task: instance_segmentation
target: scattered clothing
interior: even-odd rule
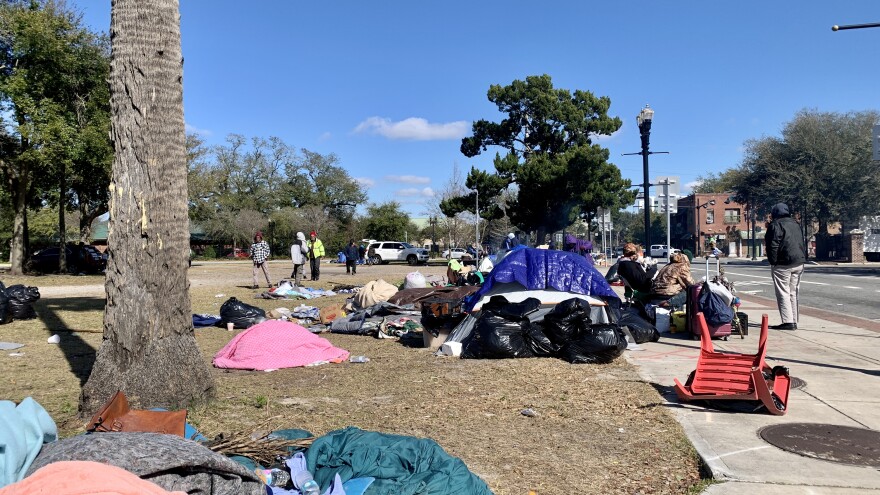
[[[46,493],[56,495],[90,495],[99,493],[103,495],[188,495],[183,491],[169,492],[158,485],[140,478],[136,475],[119,467],[91,461],[60,461],[44,466],[20,482],[0,490],[0,495],[36,493]]]
[[[326,361],[331,362],[341,362],[349,358],[349,352],[333,346],[329,341],[313,334],[300,325],[278,320],[269,320],[254,326],[236,336],[214,356],[213,363],[215,367],[222,368],[261,370],[306,366],[316,362]]]
[[[469,471],[463,461],[448,454],[434,440],[364,431],[354,427],[350,427],[327,434],[315,440],[306,453],[307,465],[311,467],[316,481],[323,487],[328,486],[337,475],[345,482],[353,478],[374,477],[375,481],[368,490],[371,495],[380,495],[429,493],[433,495],[459,494],[490,495],[491,491],[481,479]]]
[[[221,318],[219,315],[201,314],[193,314],[192,316],[193,326],[197,328],[202,327],[216,326],[221,322]]]
[[[223,455],[212,451],[199,443],[173,435],[153,433],[135,433],[110,432],[98,434],[81,435],[46,444],[27,473],[32,474],[41,468],[60,461],[94,461],[126,470],[169,491],[180,491],[193,495],[265,495],[265,487],[255,474]]]
[[[22,480],[32,463],[40,452],[44,444],[57,440],[57,428],[54,422],[44,408],[31,397],[27,397],[17,405],[10,401],[0,401],[0,487]]]

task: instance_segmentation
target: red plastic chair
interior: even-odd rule
[[[707,324],[702,313],[698,313],[697,318],[701,331],[701,349],[696,368],[689,376],[684,385],[675,378],[675,390],[680,400],[733,400],[760,401],[772,415],[784,415],[787,410],[787,404],[790,388],[790,376],[787,368],[780,366],[770,369],[765,362],[769,318],[765,313],[762,318],[758,352],[753,355],[747,354],[716,352],[713,347]]]

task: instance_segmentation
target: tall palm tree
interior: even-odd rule
[[[84,416],[94,411],[119,388],[142,406],[178,406],[207,397],[213,390],[211,374],[197,347],[192,326],[187,267],[189,248],[185,143],[182,90],[182,62],[178,0],[113,0],[111,22],[111,131],[115,152],[112,173],[108,243],[110,252],[106,280],[107,303],[104,319],[104,337],[90,376],[82,391],[80,411]]]

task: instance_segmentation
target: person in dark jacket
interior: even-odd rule
[[[806,259],[805,243],[800,226],[791,216],[788,206],[783,203],[778,203],[771,208],[771,222],[768,227],[765,236],[765,245],[774,285],[777,302],[782,323],[778,325],[774,325],[769,328],[784,330],[796,330],[798,319],[798,290]]]
[[[347,246],[343,252],[346,258],[346,273],[352,275],[356,274],[357,261],[359,258],[359,250],[358,245],[353,241],[355,240],[350,240]]]
[[[623,249],[623,256],[618,260],[617,267],[617,273],[624,281],[627,286],[636,292],[633,298],[647,302],[650,298],[653,278],[657,271],[657,266],[654,264],[647,268],[644,266],[641,248],[632,243],[627,243]]]

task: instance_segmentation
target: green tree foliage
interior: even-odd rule
[[[323,155],[303,149],[299,152],[278,138],[248,138],[232,133],[223,145],[208,147],[198,135],[187,136],[187,148],[190,218],[217,240],[241,244],[249,243],[256,231],[262,231],[275,252],[288,246],[298,231],[306,234],[315,229],[324,240],[334,239],[338,231],[350,232],[349,226],[354,220],[354,208],[367,200],[362,187],[340,165],[336,155]]]
[[[826,232],[829,222],[841,221],[845,224],[856,221],[859,216],[880,213],[880,170],[872,160],[872,127],[880,121],[880,113],[873,111],[845,113],[802,110],[783,129],[781,137],[768,137],[747,141],[744,158],[739,168],[730,172],[738,200],[754,205],[757,211],[765,213],[777,202],[785,202],[810,223],[814,221],[818,222],[820,232]]]
[[[401,209],[401,205],[395,201],[391,201],[380,204],[372,204],[367,207],[367,214],[363,224],[365,235],[369,238],[379,240],[403,240],[408,229],[416,227],[410,225],[410,220],[408,215]]]
[[[577,90],[572,94],[569,90],[554,88],[549,75],[527,77],[525,81],[515,80],[508,86],[492,85],[487,96],[506,117],[499,122],[480,120],[473,123],[473,135],[462,139],[461,150],[465,156],[475,157],[493,145],[505,149],[505,157],[497,154],[494,162],[496,173],[491,176],[518,187],[518,197],[509,202],[507,212],[514,224],[525,230],[538,230],[538,238],[544,238],[544,232],[558,230],[578,217],[590,218],[598,206],[610,207],[623,206],[633,200],[633,193],[629,192],[630,182],[621,178],[619,169],[608,162],[608,151],[591,142],[594,135],[610,135],[622,126],[620,118],[608,116],[611,100],[607,97],[597,97],[588,91]]]
[[[109,92],[106,80],[109,72],[107,39],[84,28],[79,15],[60,2],[49,0],[15,1],[0,2],[0,103],[4,111],[3,131],[6,144],[0,152],[0,173],[9,192],[14,217],[11,260],[13,273],[21,273],[27,249],[27,207],[46,203],[62,205],[62,209],[79,208],[85,222],[105,211],[111,149],[109,143]]]

